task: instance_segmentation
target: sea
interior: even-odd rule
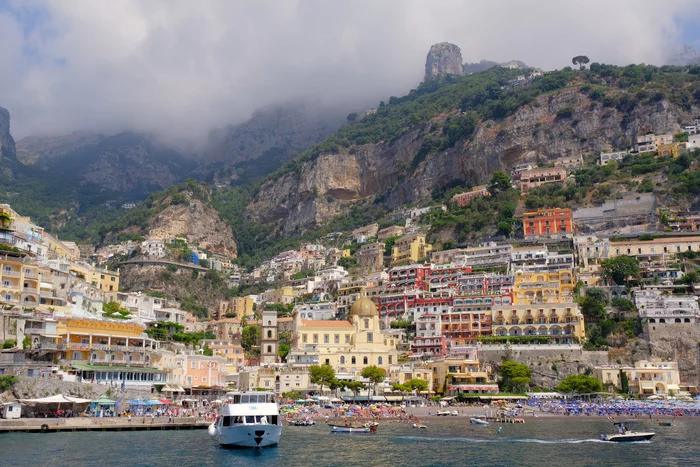
[[[492,424],[486,427],[470,425],[466,416],[425,421],[428,429],[414,429],[409,424],[392,422],[381,423],[377,434],[332,434],[324,423],[309,427],[284,427],[279,446],[255,450],[223,449],[204,430],[182,431],[99,432],[54,433],[46,434],[16,433],[0,434],[0,465],[13,466],[251,466],[473,466],[679,466],[700,465],[700,444],[697,437],[700,432],[700,420],[679,418],[669,427],[662,427],[654,420],[645,420],[638,425],[637,431],[653,431],[658,434],[649,442],[623,443],[600,442],[599,434],[616,432],[612,422],[603,419],[573,418],[560,419],[528,418],[525,424]]]

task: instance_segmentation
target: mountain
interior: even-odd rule
[[[286,235],[320,227],[335,216],[346,213],[353,204],[361,201],[393,208],[406,204],[428,202],[436,190],[485,182],[496,169],[509,170],[526,159],[546,163],[564,156],[586,154],[632,146],[637,135],[674,132],[700,114],[700,76],[681,69],[640,66],[616,67],[593,63],[590,71],[565,69],[538,76],[526,70],[498,67],[464,77],[447,75],[426,81],[404,98],[392,99],[374,113],[342,127],[337,133],[289,163],[269,177],[259,188],[247,211],[252,220],[274,226]],[[449,70],[441,65],[436,72]]]
[[[207,179],[218,185],[238,184],[249,183],[261,178],[274,171],[280,164],[321,141],[336,131],[346,117],[336,110],[324,109],[319,104],[301,101],[294,101],[256,111],[247,122],[237,125],[232,125],[212,131],[198,167],[192,174],[198,178]]]
[[[18,158],[26,164],[34,166],[47,173],[79,178],[83,181],[129,196],[142,199],[154,190],[162,189],[185,178],[195,166],[195,162],[177,151],[162,145],[149,136],[130,132],[107,137],[97,134],[75,133],[66,136],[52,137],[41,137],[35,136],[22,139],[18,144]]]
[[[474,73],[485,71],[495,66],[502,66],[510,68],[529,68],[526,64],[520,61],[516,60],[504,63],[485,60],[475,63],[463,63],[461,50],[457,45],[447,42],[443,42],[432,45],[427,55],[426,60],[424,80],[426,81],[448,75],[468,75]]]

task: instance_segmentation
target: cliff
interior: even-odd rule
[[[380,197],[388,208],[429,200],[434,189],[456,183],[470,182],[476,184],[485,182],[493,171],[500,169],[508,170],[525,161],[543,163],[560,157],[630,147],[637,136],[648,132],[665,133],[678,131],[682,122],[692,121],[692,117],[700,111],[698,107],[685,110],[666,100],[639,103],[632,109],[605,105],[592,99],[582,86],[571,86],[556,92],[544,93],[504,118],[481,120],[471,134],[456,141],[454,146],[425,155],[421,153],[421,148],[435,140],[449,121],[460,116],[461,110],[457,109],[437,115],[421,126],[414,126],[393,140],[341,148],[335,152],[323,154],[302,165],[301,169],[264,183],[248,209],[249,214],[255,221],[278,224],[282,232],[289,233],[320,226],[334,216],[343,212],[349,202]]]
[[[432,45],[426,59],[425,72],[425,81],[429,80],[433,78],[449,74],[456,75],[463,75],[463,67],[461,50],[457,45],[445,42]]]
[[[201,248],[219,254],[234,258],[237,254],[237,249],[230,226],[221,219],[217,211],[210,205],[198,199],[190,199],[188,203],[169,206],[149,221],[146,229],[150,234],[163,238],[169,238],[182,237],[186,238],[188,243],[195,244]]]
[[[10,132],[10,115],[8,110],[0,106],[0,171],[7,176],[13,176],[17,163],[15,142]]]

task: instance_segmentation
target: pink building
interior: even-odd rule
[[[530,188],[539,186],[546,183],[561,182],[565,180],[567,175],[565,168],[558,168],[537,168],[524,171],[519,174],[520,184],[520,188],[523,193],[526,193]]]

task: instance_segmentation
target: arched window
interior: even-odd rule
[[[364,320],[364,325],[365,329],[368,329],[369,327],[369,320],[367,319]]]
[[[380,355],[378,358],[378,364],[381,365],[383,364],[383,359]]]
[[[346,357],[342,356],[340,358],[340,364],[345,364],[345,358]]]
[[[268,320],[268,326],[271,326],[271,320]]]
[[[351,362],[353,365],[356,364],[356,358],[354,355],[351,359]]]
[[[368,357],[364,356],[366,357],[363,357],[363,364],[366,365],[368,364]]]
[[[267,331],[267,336],[268,338],[272,338],[272,331],[270,330]]]
[[[272,353],[272,346],[270,345],[267,346],[267,351],[268,353]]]

